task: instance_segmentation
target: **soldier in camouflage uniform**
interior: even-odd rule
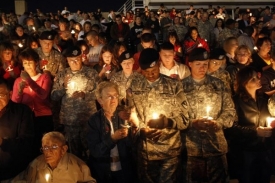
[[[40,61],[39,62],[37,70],[40,72],[44,72],[50,74],[52,78],[53,79],[56,75],[59,72],[64,70],[65,68],[65,58],[58,51],[53,49],[54,39],[54,33],[51,31],[46,31],[42,32],[39,38],[39,40],[41,47],[37,48],[36,51],[38,53]],[[59,123],[60,102],[61,101],[51,101],[52,111],[54,126],[57,127]]]
[[[54,35],[52,31],[46,31],[42,32],[39,38],[39,40],[41,47],[36,49],[37,53],[38,53],[40,58],[39,67],[38,69],[45,72],[49,72],[53,78],[59,72],[64,70],[65,68],[66,62],[65,64],[65,59],[62,55],[62,54],[52,48],[53,47],[54,39]]]
[[[231,87],[230,86],[231,82],[231,78],[229,73],[225,70],[220,67],[225,63],[225,54],[224,50],[220,48],[217,48],[212,51],[211,50],[210,57],[209,65],[208,69],[207,74],[220,79],[221,80],[222,80],[227,90],[231,91]]]
[[[226,156],[227,150],[227,143],[222,129],[232,127],[235,116],[234,104],[231,98],[231,94],[225,87],[222,81],[206,74],[208,66],[208,54],[206,50],[202,48],[196,48],[190,53],[189,60],[189,65],[191,69],[191,75],[182,81],[185,94],[186,94],[190,107],[189,113],[190,119],[190,125],[187,131],[186,143],[187,151],[187,182],[225,182],[229,181],[228,177]]]
[[[138,164],[140,182],[145,183],[172,183],[176,182],[176,172],[179,162],[179,157],[182,147],[180,134],[180,130],[186,129],[189,122],[188,119],[188,104],[185,96],[182,90],[182,86],[180,82],[164,75],[160,74],[159,67],[159,55],[157,51],[151,48],[149,48],[142,51],[139,59],[139,63],[142,70],[142,74],[146,78],[133,78],[131,85],[132,97],[139,121],[138,125],[139,129],[138,155],[139,159]]]
[[[81,50],[75,46],[67,49],[65,53],[70,67],[58,73],[55,78],[53,87],[51,95],[52,100],[56,101],[62,99],[61,109],[60,114],[60,123],[64,126],[64,130],[65,136],[69,146],[69,151],[79,157],[83,158],[87,149],[86,138],[85,139],[86,124],[90,116],[97,111],[96,108],[96,101],[94,93],[97,83],[98,77],[97,79],[98,73],[94,70],[82,65],[81,56]]]
[[[185,36],[188,31],[186,27],[184,25],[180,24],[180,17],[175,17],[174,20],[174,24],[171,25],[168,30],[169,32],[174,31],[177,33],[180,43],[181,42],[183,41]]]
[[[235,25],[235,21],[232,19],[228,19],[227,21],[226,19],[225,26],[225,27],[222,32],[221,31],[218,37],[218,47],[222,48],[223,46],[224,41],[228,38],[231,37],[235,37],[233,33],[233,30]]]
[[[123,70],[116,73],[111,77],[110,81],[111,81],[115,83],[119,86],[119,92],[120,98],[119,96],[120,101],[124,100],[125,102],[126,95],[126,91],[130,86],[131,82],[133,78],[142,77],[143,77],[142,75],[137,72],[133,71],[133,67],[134,63],[133,55],[128,51],[124,51],[120,56],[118,59],[118,61],[120,64]]]
[[[208,15],[205,11],[202,15],[201,21],[200,19],[198,22],[198,31],[201,38],[206,40],[208,43],[209,47],[212,47],[215,41],[214,28],[210,21],[208,19]]]

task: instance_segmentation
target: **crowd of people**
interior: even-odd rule
[[[6,183],[11,182],[46,182],[135,183],[228,182],[232,179],[238,179],[240,183],[268,183],[275,170],[275,94],[275,14],[270,7],[253,11],[249,9],[243,10],[236,8],[234,17],[228,14],[225,7],[202,9],[196,9],[191,5],[189,9],[180,12],[174,8],[170,11],[161,3],[159,10],[139,9],[122,14],[111,11],[107,17],[103,17],[100,9],[94,13],[82,12],[72,13],[66,8],[56,13],[44,13],[38,9],[36,13],[26,12],[18,17],[13,13],[8,14],[2,13],[0,24],[0,182]]]

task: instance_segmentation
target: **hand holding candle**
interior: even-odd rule
[[[151,127],[149,128],[163,129],[168,127],[169,126],[168,124],[168,120],[166,116],[162,114],[159,115],[158,113],[153,113],[152,115],[152,119],[147,122],[147,126]]]
[[[275,126],[275,117],[267,117],[266,120],[266,127],[269,127],[274,128]]]
[[[211,119],[199,118],[201,119],[196,119],[192,121],[192,126],[196,129],[200,131],[218,131],[219,129],[217,122]]]

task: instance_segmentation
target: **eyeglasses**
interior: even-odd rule
[[[105,97],[103,98],[107,100],[118,99],[119,97],[119,95],[113,95],[115,96],[108,95],[110,96]]]
[[[60,147],[58,145],[54,145],[52,146],[45,146],[40,148],[40,150],[42,153],[47,151],[52,150],[50,151],[58,149]]]
[[[4,98],[8,95],[6,94],[1,94],[0,92],[0,99]]]

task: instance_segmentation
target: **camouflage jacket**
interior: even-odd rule
[[[200,20],[198,22],[198,31],[201,38],[206,40],[210,46],[211,45],[215,42],[213,41],[215,41],[214,28],[210,22],[211,21],[202,22],[204,21]]]
[[[52,88],[51,96],[52,100],[58,101],[58,100],[62,99],[61,109],[60,114],[60,123],[67,125],[78,126],[82,123],[87,122],[90,116],[97,111],[96,108],[96,100],[94,92],[98,81],[98,73],[93,69],[83,66],[81,70],[75,73],[72,72],[70,68],[66,68],[65,70],[58,73],[54,81],[53,90]],[[80,98],[73,98],[72,95],[76,91],[84,91],[85,95],[84,99]],[[64,80],[66,76],[70,77],[67,88],[64,88]]]
[[[51,51],[49,56],[45,56],[45,54],[43,53],[41,48],[37,48],[36,51],[38,54],[40,59],[40,64],[38,69],[41,70],[42,70],[41,66],[43,65],[41,64],[45,65],[46,68],[44,69],[50,71],[51,75],[54,77],[55,77],[57,73],[64,70],[66,65],[65,59],[62,55],[62,54],[57,51],[53,49]],[[41,63],[44,60],[48,61],[46,63],[48,64]]]
[[[231,79],[230,74],[225,70],[220,68],[216,71],[211,73],[207,73],[210,75],[214,77],[218,78],[223,81],[224,84],[226,89],[230,92],[231,92]]]
[[[174,31],[177,33],[179,40],[179,41],[183,41],[183,40],[185,36],[188,31],[186,27],[183,25],[177,25],[173,24],[175,25],[170,26],[168,30],[171,32]]]
[[[219,129],[218,131],[200,131],[192,127],[192,122],[187,131],[186,144],[188,156],[201,156],[206,157],[219,155],[227,153],[227,144],[226,140],[224,136],[223,129],[228,128],[232,126],[234,121],[236,112],[235,111],[234,104],[232,100],[230,92],[226,90],[224,85],[221,80],[211,76],[207,75],[205,79],[199,83],[195,82],[191,76],[185,78],[182,82],[184,91],[187,97],[188,102],[190,106],[189,114],[190,122],[195,119],[197,119],[207,115],[206,110],[207,106],[211,107],[208,116],[211,116],[218,123]]]
[[[134,71],[127,79],[123,73],[123,71],[120,71],[116,73],[111,77],[110,81],[114,82],[115,83],[119,86],[119,92],[120,98],[119,96],[120,101],[125,98],[126,98],[126,90],[129,88],[133,78],[137,78],[142,77],[143,79],[143,76],[137,72]]]
[[[130,89],[132,89],[133,95],[134,104],[140,120],[140,127],[142,128],[146,127],[146,123],[152,118],[152,114],[155,113],[162,114],[173,121],[173,127],[170,129],[162,129],[162,135],[159,140],[155,142],[148,138],[140,140],[139,148],[143,158],[150,160],[158,160],[176,156],[180,154],[182,142],[181,144],[180,130],[186,129],[189,123],[188,116],[188,110],[189,106],[186,99],[185,95],[183,92],[181,83],[178,81],[161,74],[158,80],[151,84],[144,78],[133,78]]]
[[[220,32],[218,39],[218,46],[222,48],[223,46],[224,41],[228,38],[230,37],[234,37],[233,32],[232,34],[232,30],[231,30],[226,27]]]

